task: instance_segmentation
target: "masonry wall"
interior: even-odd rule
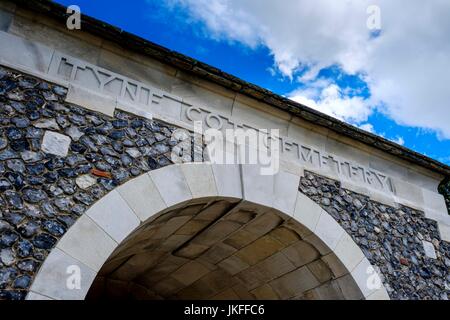
[[[424,213],[404,206],[396,207],[391,207],[372,201],[366,196],[347,190],[341,186],[340,182],[311,173],[307,173],[301,180],[299,190],[317,203],[339,223],[360,247],[371,264],[379,268],[385,285],[389,294],[392,299],[443,299],[448,300],[450,277],[449,271],[450,265],[450,243],[441,239],[436,221],[426,218]]]
[[[438,186],[445,176],[398,158],[277,109],[268,104],[252,99],[149,58],[135,53],[81,31],[72,32],[50,19],[16,7],[12,2],[1,1],[0,9],[0,64],[11,68],[0,68],[0,251],[0,298],[22,299],[40,265],[57,240],[88,207],[114,187],[142,173],[171,163],[168,154],[175,142],[169,138],[176,127],[192,129],[192,121],[186,117],[189,108],[201,108],[204,121],[209,114],[219,115],[230,121],[264,129],[278,129],[284,138],[310,145],[323,154],[331,154],[362,167],[379,172],[390,178],[393,186],[392,190],[381,190],[355,179],[345,179],[313,163],[301,163],[287,150],[283,150],[281,165],[286,169],[301,174],[305,168],[310,174],[304,177],[300,190],[319,203],[351,234],[373,264],[380,267],[393,298],[444,298],[448,291],[450,220],[443,197],[438,194]],[[161,98],[145,106],[121,100],[113,92],[97,90],[98,84],[89,77],[72,81],[61,69],[52,69],[56,58],[73,58],[77,61],[122,79],[131,79],[154,90]],[[342,193],[353,199],[342,203]],[[442,188],[450,203],[448,188]],[[434,249],[437,258],[431,258]]]
[[[112,118],[77,106],[64,103],[65,89],[10,70],[0,69],[0,204],[1,208],[0,225],[0,297],[4,299],[23,299],[40,266],[56,243],[82,214],[99,199],[119,185],[145,172],[170,164],[170,152],[177,142],[172,137],[175,127],[120,112]],[[424,213],[407,207],[394,208],[372,201],[368,197],[342,188],[340,182],[307,172],[301,180],[299,190],[322,206],[352,237],[372,264],[379,267],[389,294],[393,299],[447,299],[450,261],[449,243],[441,240],[436,221],[425,218]],[[67,137],[47,145],[46,138],[50,135]]]
[[[171,147],[177,143],[172,137],[175,127],[120,112],[110,117],[72,105],[64,103],[65,89],[13,71],[0,68],[0,299],[23,299],[39,268],[56,243],[82,214],[99,199],[119,185],[145,172],[171,164],[170,155]]]

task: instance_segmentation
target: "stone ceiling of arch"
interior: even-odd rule
[[[309,233],[299,224],[285,219],[275,211],[226,200],[219,200],[211,202],[192,205],[163,214],[159,218],[137,230],[115,251],[99,273],[89,294],[88,299],[110,298],[163,299],[308,299],[343,299],[345,295],[353,294],[353,298],[358,297],[358,289],[352,288],[353,283],[345,276],[334,274],[328,265],[330,256],[323,256],[323,248],[317,248],[303,239]]]

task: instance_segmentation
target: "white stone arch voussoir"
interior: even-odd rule
[[[223,165],[200,163],[190,164],[171,165],[145,174],[130,181],[110,192],[96,203],[82,216],[75,223],[60,240],[43,263],[34,280],[27,296],[28,300],[50,299],[55,300],[77,300],[84,299],[97,274],[112,253],[128,235],[132,234],[141,224],[174,207],[199,199],[211,197],[221,197],[241,199],[254,204],[273,208],[297,221],[309,230],[308,240],[331,258],[329,264],[333,272],[351,277],[356,283],[365,299],[390,299],[383,285],[378,289],[369,289],[367,285],[368,274],[366,270],[372,270],[372,275],[376,272],[355,242],[333,218],[318,205],[298,191],[300,176],[282,170],[275,175],[265,176],[259,174],[259,167],[255,165]],[[81,271],[81,281],[79,289],[71,276]]]

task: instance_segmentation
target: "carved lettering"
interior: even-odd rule
[[[75,58],[64,56],[59,53],[55,53],[54,58],[50,67],[49,73],[55,76],[61,76],[72,82],[85,86],[100,92],[107,92],[107,93],[131,102],[148,106],[153,103],[159,104],[164,97],[177,101],[182,101],[180,99],[168,93],[166,93],[123,76],[93,65],[85,63]]]
[[[198,117],[194,118],[193,113],[196,113],[201,115],[202,113],[201,109],[193,107],[191,107],[187,109],[186,114],[187,119],[193,122],[194,121],[201,120],[201,117]]]
[[[301,146],[301,152],[300,150],[301,156],[301,160],[305,162],[313,163],[312,156],[312,149],[308,148],[304,146]]]
[[[268,148],[272,144],[276,143],[282,153],[288,154],[304,164],[315,167],[321,170],[331,171],[343,178],[366,184],[371,187],[381,189],[388,192],[396,192],[391,178],[384,174],[340,158],[336,156],[314,148],[299,141],[294,141],[287,137],[274,136],[267,136],[267,130],[256,128],[243,123],[239,123],[234,119],[215,113],[203,108],[192,106],[188,106],[182,116],[184,121],[194,124],[196,122],[205,123],[209,128],[214,129],[218,132],[224,132],[228,129],[240,130],[241,136],[240,147],[246,144],[245,140],[254,140],[257,134],[264,135],[257,148]],[[121,75],[56,52],[54,56],[49,70],[49,74],[60,77],[68,81],[106,93],[129,101],[147,106],[160,103],[165,98],[171,99],[175,101],[183,102],[181,99],[168,93]],[[227,138],[237,138],[236,135]]]

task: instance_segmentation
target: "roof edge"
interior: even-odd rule
[[[114,42],[125,49],[137,52],[222,86],[233,91],[263,102],[310,122],[329,129],[344,136],[371,146],[392,155],[446,176],[450,176],[450,166],[379,136],[363,130],[284,97],[234,76],[212,66],[144,39],[114,26],[89,16],[82,14],[82,29],[101,38]],[[50,17],[65,23],[69,15],[64,6],[48,0],[15,0],[14,3],[18,6]]]

